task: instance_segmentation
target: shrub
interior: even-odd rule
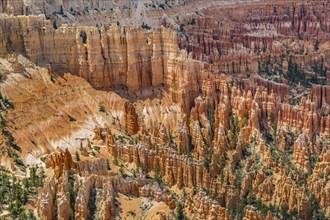
[[[80,161],[80,156],[78,151],[75,152],[76,160],[79,161]]]
[[[141,26],[144,30],[151,30],[152,29],[151,26],[150,26],[147,24],[146,24],[143,22]]]
[[[164,11],[166,8],[166,4],[161,3],[160,5],[159,3],[159,8],[163,9]]]
[[[155,179],[158,183],[160,186],[162,183],[162,177],[159,166],[156,166],[154,170],[154,177]]]
[[[69,115],[68,118],[69,116],[69,121],[71,122],[75,122],[76,120],[76,119]]]
[[[182,203],[180,201],[177,205],[176,209],[175,218],[177,220],[184,220],[185,218],[184,207]]]
[[[106,112],[106,111],[105,107],[101,104],[99,104],[99,112],[107,113]]]
[[[209,173],[210,169],[211,161],[210,157],[206,157],[204,160],[204,166],[207,170]]]
[[[192,18],[189,22],[188,20],[188,24],[193,25],[197,24],[196,23],[196,22],[195,18]]]
[[[124,166],[122,163],[120,166],[119,172],[121,176],[124,176]]]
[[[93,148],[94,150],[99,152],[101,148],[98,146],[93,146]]]
[[[317,52],[319,50],[319,46],[320,44],[318,40],[317,39],[314,45],[314,50]]]
[[[58,29],[58,26],[55,20],[53,23],[53,27],[55,30]]]
[[[25,167],[25,165],[22,159],[16,157],[15,159],[14,157],[14,161],[17,166],[20,166]]]
[[[229,134],[230,136],[230,144],[232,148],[236,147],[238,141],[239,127],[239,121],[238,116],[235,112],[235,114],[231,114],[230,123],[231,125]]]
[[[74,188],[75,179],[74,178],[74,174],[73,170],[69,170],[68,175],[69,173],[69,187],[70,203],[71,211],[70,215],[70,219],[74,219],[75,213],[75,204],[76,196],[76,192]]]
[[[130,210],[129,212],[128,210],[128,214],[132,216],[133,217],[137,216],[136,215],[135,211]]]

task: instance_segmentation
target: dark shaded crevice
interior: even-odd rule
[[[91,189],[89,198],[88,203],[88,212],[87,219],[90,219],[91,220],[95,218],[96,210],[96,191],[95,184]]]
[[[57,194],[58,190],[56,185],[55,188],[55,190],[53,198],[53,208],[52,213],[53,219],[58,219],[58,207]]]
[[[85,31],[81,31],[80,34],[80,36],[84,45],[85,44],[87,43],[87,35]]]

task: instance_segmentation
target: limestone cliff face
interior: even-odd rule
[[[59,1],[39,0],[28,2],[21,0],[3,1],[0,10],[5,13],[18,15],[35,14],[43,13],[60,23],[69,23],[86,24],[93,26],[100,24],[114,24],[118,21],[132,23],[140,26],[144,22],[151,22],[152,26],[158,26],[162,24],[167,27],[179,28],[182,37],[174,41],[180,48],[192,53],[192,58],[200,60],[212,66],[213,70],[233,74],[253,73],[257,71],[257,61],[264,59],[268,56],[267,51],[272,51],[274,57],[278,59],[284,54],[285,47],[293,44],[282,39],[288,38],[301,39],[308,41],[316,36],[327,52],[315,53],[312,45],[303,43],[302,52],[308,56],[299,56],[300,50],[295,54],[294,59],[301,65],[311,64],[321,57],[329,59],[323,56],[329,52],[326,42],[329,37],[329,22],[327,2],[322,1],[310,2],[306,1],[289,4],[277,1],[270,3],[261,2],[252,4],[248,0],[246,6],[241,3],[236,5],[229,1],[214,0],[214,4],[204,3],[202,8],[196,1],[169,1],[153,3],[149,1],[139,1],[132,3],[128,1],[111,2],[98,0],[92,1],[85,1],[77,0],[69,1],[63,0]],[[87,33],[92,39],[86,43],[96,46],[95,50],[86,49],[81,45],[75,45],[71,50],[78,50],[82,57],[89,61],[84,54],[85,50],[89,50],[89,54],[98,55],[97,62],[102,62],[102,49],[106,50],[104,55],[107,59],[107,43],[102,43],[102,39],[108,39],[103,31],[100,38],[93,27]],[[71,45],[80,34],[78,30],[68,35],[72,35],[61,39]],[[182,4],[181,9],[187,13],[182,13],[181,17],[175,18],[176,11],[175,7],[171,8],[170,5]],[[165,13],[167,18],[160,18],[160,5],[166,8]],[[204,16],[190,15],[199,9]],[[146,21],[133,10],[140,11],[146,17]],[[139,58],[134,55],[130,61],[137,62]],[[98,70],[104,73],[107,66]],[[123,16],[116,15],[120,9]],[[131,43],[142,42],[143,41],[137,39]],[[150,58],[138,61],[143,63]],[[139,50],[146,47],[143,43]],[[83,71],[91,68],[84,66]],[[159,60],[157,55],[153,60]],[[87,66],[94,66],[93,62]],[[132,71],[139,67],[132,67]],[[147,69],[144,74],[149,75]],[[52,41],[57,41],[56,36]],[[127,46],[131,45],[127,40]],[[158,43],[156,47],[162,47]],[[92,69],[96,70],[95,65]],[[232,17],[236,19],[227,19]],[[143,65],[142,69],[147,67]]]
[[[58,147],[64,149],[69,148],[71,152],[80,147],[81,138],[86,143],[86,136],[91,140],[95,126],[101,126],[110,125],[129,132],[135,133],[138,126],[134,106],[128,101],[123,99],[116,94],[111,92],[103,92],[94,90],[86,81],[80,78],[67,73],[63,78],[51,75],[47,69],[38,67],[28,60],[20,55],[11,54],[4,59],[0,59],[0,67],[3,77],[7,79],[1,86],[1,93],[14,103],[15,108],[11,110],[4,116],[8,129],[13,135],[18,146],[22,146],[23,150],[21,156],[32,163],[36,163],[38,157],[43,154],[48,154]],[[100,106],[103,106],[106,112],[100,112]],[[54,154],[54,161],[49,164],[58,163]]]
[[[25,5],[23,0],[6,0],[1,2],[0,13],[4,13],[11,14],[19,15],[24,14]]]
[[[145,4],[144,7],[158,8],[162,9],[162,7],[170,8],[170,6],[186,4],[189,0],[163,0],[159,1],[155,4],[154,2],[147,0],[140,0],[136,2],[131,2],[127,0],[121,1],[88,0],[35,0],[31,1],[19,0],[3,0],[0,5],[0,13],[4,13],[18,15],[29,15],[34,14],[43,13],[49,16],[54,16],[54,13],[58,13],[62,15],[69,13],[73,13],[78,19],[79,15],[84,14],[89,17],[91,12],[97,14],[101,12],[109,16],[114,15],[116,10],[119,9],[130,12],[130,11],[138,8],[139,4]],[[80,19],[85,22],[89,22],[83,15]],[[130,13],[125,12],[128,17]],[[70,21],[70,17],[66,19]]]
[[[294,26],[301,35],[305,34],[314,35],[319,34],[321,47],[320,51],[314,51],[313,46],[307,43],[293,43],[287,40],[291,32],[282,32],[281,28],[276,24],[277,19],[269,20],[270,6],[259,6],[268,12],[262,15],[262,20],[254,20],[248,17],[247,21],[239,20],[237,25],[229,23],[229,33],[224,32],[217,22],[195,18],[195,24],[183,24],[181,32],[187,35],[188,41],[183,43],[181,37],[173,29],[157,28],[148,31],[138,27],[118,27],[116,24],[91,26],[62,25],[56,30],[57,26],[42,16],[10,16],[2,15],[0,22],[3,37],[0,43],[0,57],[11,51],[21,52],[34,62],[41,65],[50,64],[51,71],[57,73],[69,72],[81,76],[97,88],[108,89],[113,86],[122,85],[128,87],[129,91],[141,93],[144,89],[151,87],[166,86],[175,103],[184,98],[183,108],[192,108],[195,99],[205,87],[199,82],[207,78],[211,80],[215,73],[221,72],[229,74],[252,75],[258,71],[258,60],[266,60],[269,56],[266,51],[272,51],[272,58],[282,64],[290,60],[286,56],[286,48],[299,51],[290,54],[290,58],[300,66],[308,67],[317,63],[327,63],[329,59],[329,50],[326,42],[327,34],[321,35],[322,31],[301,27],[313,21],[313,17],[306,14],[313,13],[313,7],[299,5],[292,8],[280,4],[273,8],[278,13],[277,17],[283,18],[286,10],[293,11],[285,22]],[[292,18],[294,21],[297,13],[295,7],[300,8],[300,13],[305,14],[297,17],[303,24],[290,23]],[[319,24],[322,14],[317,14],[318,19],[315,25],[327,29],[327,24]],[[216,87],[212,87],[202,93],[213,94]],[[269,29],[274,30],[271,36],[261,34]],[[246,38],[250,38],[249,42],[241,42]],[[212,33],[207,33],[207,29],[212,29]],[[259,31],[258,36],[250,36]],[[257,27],[253,26],[254,22],[260,25]],[[246,16],[247,11],[243,10],[242,13]],[[258,79],[255,83],[263,83]],[[279,35],[283,34],[284,41]],[[17,31],[15,27],[22,27]],[[323,9],[322,5],[316,5],[319,7]],[[302,51],[305,56],[300,56]],[[179,50],[185,48],[185,52]],[[305,18],[301,20],[301,16]]]
[[[167,72],[167,64],[169,60],[175,58],[178,51],[176,43],[176,33],[167,29],[161,28],[148,32],[140,28],[120,27],[115,26],[107,27],[86,27],[68,26],[64,25],[55,31],[52,24],[42,16],[16,17],[4,16],[1,20],[2,26],[1,31],[3,36],[0,49],[0,55],[2,56],[11,51],[23,53],[31,60],[38,64],[50,64],[51,71],[55,73],[60,73],[69,72],[87,79],[94,87],[106,89],[115,85],[122,85],[127,86],[130,91],[136,91],[153,86],[159,86],[164,85]],[[17,32],[16,27],[22,27]]]

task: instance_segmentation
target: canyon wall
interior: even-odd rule
[[[58,77],[49,73],[48,69],[39,67],[21,55],[11,54],[4,59],[0,57],[0,69],[2,79],[5,79],[0,88],[1,94],[9,100],[14,103],[14,109],[9,110],[2,115],[6,121],[6,127],[12,134],[15,140],[15,143],[23,149],[21,156],[29,163],[34,164],[40,162],[39,156],[51,152],[58,147],[63,149],[68,148],[72,151],[80,146],[81,141],[86,142],[86,137],[91,140],[95,126],[111,126],[135,134],[138,124],[134,107],[129,101],[122,98],[114,92],[97,91],[85,80],[79,77],[67,73],[62,77]],[[6,165],[5,160],[7,153],[1,155],[3,159],[1,164]],[[104,112],[100,111],[100,106],[102,106]]]
[[[201,17],[188,15],[179,17],[175,26],[164,21],[160,23],[169,28],[155,28],[151,30],[144,30],[152,27],[141,25],[146,29],[134,27],[118,27],[116,23],[92,26],[68,25],[63,24],[59,28],[55,20],[50,21],[41,16],[11,16],[1,15],[1,21],[2,38],[0,44],[0,57],[12,51],[22,53],[35,63],[42,66],[49,64],[52,72],[60,74],[67,72],[83,77],[96,88],[105,89],[120,85],[126,86],[130,92],[140,92],[150,87],[165,86],[173,91],[173,99],[178,99],[190,92],[191,100],[187,103],[182,104],[188,108],[192,106],[193,99],[197,97],[198,88],[190,84],[186,86],[186,82],[198,80],[208,74],[221,73],[233,74],[239,76],[252,75],[258,72],[258,61],[268,59],[268,52],[272,52],[271,58],[282,64],[290,60],[302,67],[308,67],[322,63],[327,68],[330,50],[327,46],[329,23],[327,2],[314,4],[310,2],[290,5],[279,2],[273,5],[261,3],[243,9],[232,6],[218,7],[209,10],[201,11],[206,14]],[[229,21],[222,15],[211,18],[217,10],[223,11],[226,16],[233,16],[228,12],[227,7],[234,9],[241,16]],[[20,3],[16,1],[11,3],[7,2],[9,8],[19,7]],[[78,8],[82,2],[71,2],[62,2],[66,8],[71,4],[76,4]],[[179,85],[188,90],[182,94],[175,92]],[[314,51],[315,40],[320,43],[320,51]],[[290,57],[286,57],[288,47],[292,52]],[[171,82],[178,79],[183,80],[176,85]],[[172,29],[179,28],[179,35]],[[165,11],[171,16],[171,8]],[[296,41],[288,40],[293,36]],[[181,7],[189,7],[189,3]],[[186,52],[179,51],[183,48]],[[56,3],[50,2],[50,6]],[[91,4],[98,4],[97,1]],[[259,18],[255,18],[258,13]]]
[[[169,8],[170,6],[186,4],[189,0],[162,0],[155,3],[149,0],[144,0],[134,1],[128,0],[116,1],[94,0],[32,0],[28,1],[22,0],[2,0],[0,6],[0,13],[4,13],[18,15],[28,15],[42,13],[49,15],[55,13],[59,13],[63,14],[63,12],[67,11],[84,13],[95,10],[97,12],[101,11],[104,13],[111,13],[115,9],[129,10],[137,8],[140,3],[146,6],[157,8]]]
[[[2,31],[3,36],[1,44],[1,56],[3,56],[9,51],[13,51],[23,53],[30,59],[37,64],[50,64],[52,72],[59,73],[71,72],[88,80],[94,87],[99,88],[107,89],[114,85],[126,85],[130,91],[135,91],[152,86],[159,86],[164,84],[164,76],[166,73],[166,64],[168,59],[176,57],[177,47],[174,43],[176,38],[176,34],[166,29],[160,28],[148,33],[138,28],[122,27],[112,26],[108,28],[102,27],[98,28],[94,27],[61,26],[59,29],[55,30],[50,22],[42,16],[34,16],[26,17],[7,17],[2,20],[4,27]],[[17,33],[16,28],[18,27],[22,27]]]

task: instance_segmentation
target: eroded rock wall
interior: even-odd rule
[[[169,59],[175,58],[178,51],[176,44],[176,34],[168,29],[160,28],[147,32],[140,28],[121,27],[113,26],[107,28],[67,26],[62,26],[55,31],[51,23],[42,16],[16,17],[6,16],[2,20],[2,33],[4,37],[2,39],[0,53],[2,56],[11,51],[23,53],[34,62],[41,65],[50,64],[52,72],[61,73],[69,72],[87,79],[94,87],[99,88],[107,89],[115,85],[122,85],[127,86],[130,91],[135,91],[152,86],[159,86],[165,83],[164,78],[167,74],[167,63]],[[23,27],[17,31],[16,27]]]

